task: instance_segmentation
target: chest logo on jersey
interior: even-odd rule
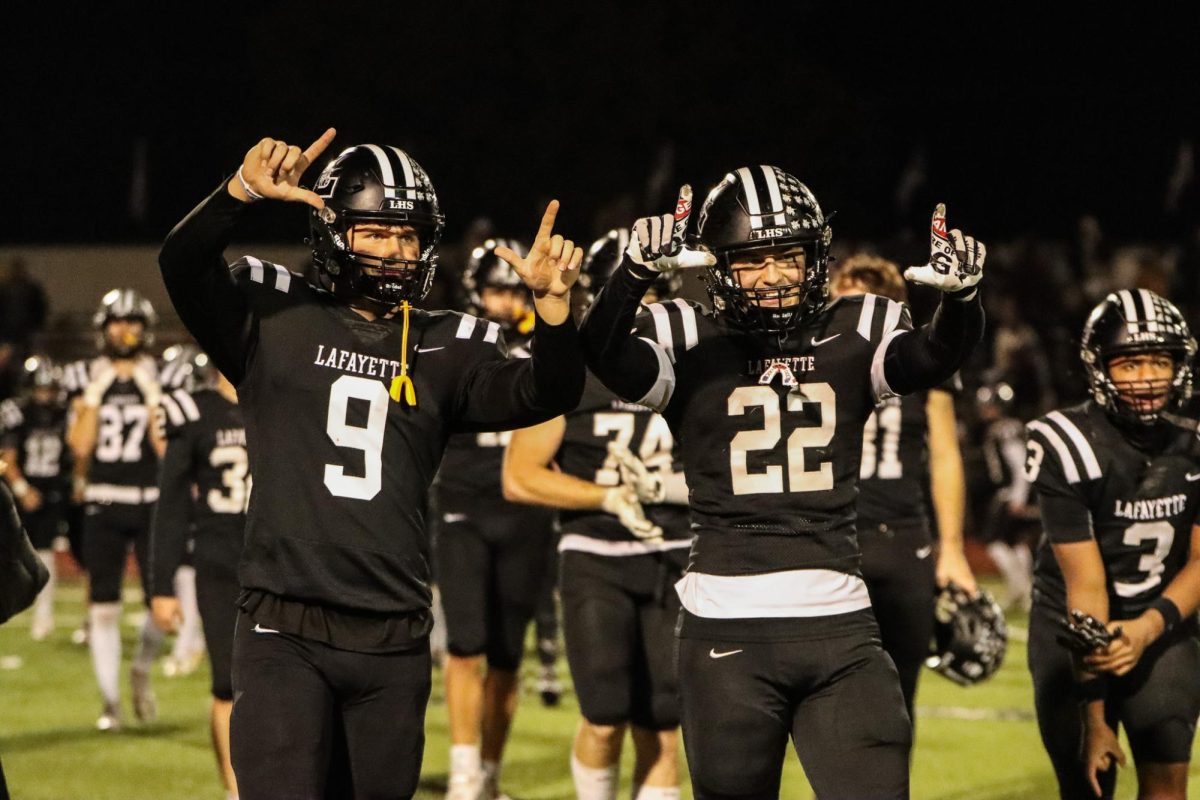
[[[313,364],[341,371],[382,378],[394,378],[400,373],[400,361],[373,357],[334,347],[319,346]]]
[[[1114,515],[1119,518],[1134,520],[1153,520],[1170,518],[1183,512],[1187,504],[1188,498],[1186,494],[1176,494],[1168,497],[1129,501],[1115,500],[1115,506]]]
[[[758,374],[758,383],[762,385],[770,385],[777,377],[781,378],[782,385],[786,387],[795,387],[798,383],[795,372],[808,372],[815,369],[815,356],[795,356],[771,359],[753,359],[747,362],[747,374],[752,375]]]

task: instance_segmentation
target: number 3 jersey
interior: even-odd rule
[[[174,595],[173,576],[184,556],[187,540],[194,536],[194,559],[198,567],[217,563],[232,571],[236,567],[242,548],[247,504],[251,486],[245,427],[239,406],[211,388],[190,394],[181,388],[163,395],[161,406],[167,445],[160,472],[159,500],[154,513],[151,586],[155,595]]]
[[[1027,474],[1037,492],[1045,534],[1039,546],[1035,568],[1034,601],[1062,614],[1067,611],[1064,579],[1050,545],[1094,540],[1099,548],[1107,577],[1111,619],[1135,618],[1161,593],[1187,561],[1192,530],[1200,504],[1200,460],[1197,456],[1195,432],[1164,423],[1143,447],[1136,446],[1102,409],[1091,402],[1050,413],[1027,425]]]

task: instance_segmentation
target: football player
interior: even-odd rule
[[[119,694],[121,586],[129,546],[133,545],[147,605],[149,601],[147,560],[152,510],[158,495],[157,480],[158,458],[164,445],[153,421],[160,394],[155,359],[145,351],[152,342],[156,315],[150,302],[134,289],[113,289],[104,296],[93,320],[101,353],[97,358],[68,365],[63,380],[72,399],[68,442],[74,458],[74,498],[84,503],[83,558],[89,577],[89,646],[103,702],[102,712],[96,723],[101,732],[121,727]],[[150,669],[162,643],[162,634],[147,615],[130,672],[135,716],[142,722],[152,722],[157,716],[156,701],[150,685]]]
[[[450,436],[436,482],[441,523],[438,527],[435,552],[439,590],[447,627],[446,694],[450,725],[451,755],[447,800],[491,800],[497,796],[501,758],[518,700],[518,672],[524,648],[525,633],[535,612],[539,594],[530,590],[546,581],[547,553],[554,535],[552,513],[505,501],[501,487],[501,465],[510,432],[462,432]],[[526,248],[515,240],[491,239],[473,251],[462,276],[468,312],[500,326],[515,357],[529,357],[525,347],[534,322],[530,294],[517,271],[494,251],[503,246],[524,256]]]
[[[584,251],[552,232],[559,203],[550,202],[527,257],[503,247],[496,253],[514,266],[533,295],[536,315],[530,359],[509,359],[499,324],[461,313],[415,310],[432,283],[443,219],[432,183],[417,162],[399,148],[366,144],[347,148],[321,171],[312,190],[298,186],[300,177],[333,140],[332,128],[305,150],[268,137],[249,149],[240,167],[170,233],[159,257],[165,284],[182,321],[239,393],[254,484],[239,575],[241,591],[233,658],[232,759],[242,799],[333,795],[410,798],[416,789],[424,743],[424,716],[431,683],[429,556],[424,513],[429,488],[450,433],[507,430],[552,418],[577,404],[586,370],[567,298]],[[280,266],[247,256],[230,269],[222,257],[236,224],[255,203],[267,200],[308,204],[317,286]]]
[[[57,367],[45,356],[31,356],[24,364],[23,388],[20,397],[0,403],[0,461],[9,465],[3,475],[16,499],[22,522],[41,560],[49,572],[50,580],[39,594],[33,608],[31,635],[36,642],[45,639],[54,629],[54,592],[56,584],[54,541],[63,532],[70,485],[69,461],[65,446],[66,414]]]
[[[933,631],[935,588],[953,583],[973,595],[977,584],[964,554],[962,533],[965,505],[965,482],[953,398],[960,388],[957,376],[937,388],[885,399],[869,416],[864,430],[857,513],[858,543],[862,553],[861,571],[867,584],[885,651],[890,655],[898,671],[908,713],[913,721],[916,686]],[[907,290],[898,266],[884,259],[861,254],[850,257],[837,269],[832,284],[833,298],[872,294],[907,304]],[[931,556],[934,546],[926,500],[926,480],[937,522],[938,538],[936,569]]]
[[[1196,343],[1179,311],[1169,301],[1145,289],[1114,291],[1093,309],[1082,332],[1081,355],[1089,379],[1091,399],[1079,406],[1053,411],[1027,425],[1027,471],[1037,493],[1045,533],[1036,556],[1028,655],[1040,732],[1056,774],[1061,798],[1112,797],[1118,765],[1126,762],[1115,732],[1124,725],[1136,767],[1139,797],[1184,798],[1196,721],[1200,708],[1200,651],[1195,616],[1200,597],[1200,529],[1194,525],[1200,505],[1200,465],[1191,397]],[[1082,654],[1081,663],[1065,645]]]
[[[151,555],[152,611],[155,623],[165,632],[177,632],[184,622],[183,606],[176,594],[176,574],[185,557],[189,538],[195,541],[192,556],[196,577],[195,587],[211,665],[211,732],[221,777],[228,797],[238,797],[236,783],[229,756],[229,722],[233,698],[231,671],[232,645],[239,589],[236,572],[242,546],[250,482],[245,430],[234,387],[211,367],[206,374],[191,374],[192,393],[179,387],[161,397],[167,445],[159,478],[160,493],[154,516]]]
[[[678,684],[673,658],[673,629],[680,605],[671,585],[682,575],[691,538],[686,511],[687,491],[680,464],[673,458],[674,441],[665,421],[646,407],[623,402],[591,376],[579,406],[564,416],[514,433],[505,456],[503,479],[507,498],[560,509],[560,576],[567,655],[582,716],[573,745],[571,768],[579,800],[614,800],[617,792],[620,751],[628,728],[636,753],[633,780],[635,800],[678,799]],[[597,292],[618,265],[629,239],[628,231],[614,230],[591,246],[580,277],[589,293]],[[667,313],[668,301],[645,308],[646,319]]]
[[[777,797],[785,747],[790,735],[817,796],[866,798],[907,797],[911,729],[895,667],[882,648],[866,584],[861,577],[854,519],[864,423],[879,400],[936,387],[951,378],[980,338],[984,315],[977,295],[985,249],[971,237],[946,229],[944,206],[933,213],[931,263],[907,270],[906,277],[946,292],[931,323],[914,332],[904,305],[874,294],[828,300],[827,255],[832,233],[814,195],[798,179],[773,166],[751,166],[732,171],[709,194],[700,213],[695,249],[682,246],[691,208],[691,188],[682,190],[675,214],[639,219],[624,260],[592,307],[583,328],[589,366],[619,397],[659,409],[679,442],[687,469],[694,543],[687,573],[677,585],[682,607],[677,633],[683,733],[695,797]],[[650,334],[632,331],[644,289],[666,271],[703,266],[715,314],[691,304],[665,304]]]

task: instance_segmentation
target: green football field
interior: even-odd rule
[[[132,722],[127,686],[123,687],[127,725],[121,734],[100,734],[92,727],[100,709],[87,650],[70,642],[70,631],[83,616],[82,585],[68,582],[59,593],[58,629],[50,640],[35,644],[28,636],[28,613],[0,628],[0,754],[14,800],[218,800],[222,797],[209,741],[207,722],[207,666],[187,678],[166,679],[156,669],[155,682],[160,708],[160,721],[145,727]],[[1024,619],[1012,619],[1014,634],[1005,666],[985,685],[964,690],[927,671],[920,690],[912,793],[914,798],[981,800],[1055,797],[1050,765],[1041,749],[1032,712],[1031,689],[1025,666]],[[516,720],[503,774],[503,789],[516,800],[572,797],[568,760],[577,712],[570,692],[560,707],[546,710],[527,689]],[[428,742],[419,798],[441,798],[445,788],[448,753],[446,714],[438,674],[428,715]],[[812,798],[793,753],[785,769],[783,798]],[[1118,798],[1135,797],[1132,771],[1122,776]],[[136,627],[123,625],[126,661],[132,651]],[[627,747],[622,796],[628,797],[629,754]],[[1193,767],[1191,790],[1200,790],[1200,769]],[[133,624],[138,607],[129,601],[127,622]]]

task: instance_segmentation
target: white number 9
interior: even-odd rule
[[[382,485],[382,449],[389,399],[387,390],[381,381],[345,375],[332,383],[327,421],[327,434],[335,446],[362,450],[364,454],[364,474],[360,477],[346,475],[343,465],[325,464],[324,483],[334,496],[365,500],[370,500],[378,494]],[[366,427],[350,426],[346,421],[350,397],[370,403]]]

